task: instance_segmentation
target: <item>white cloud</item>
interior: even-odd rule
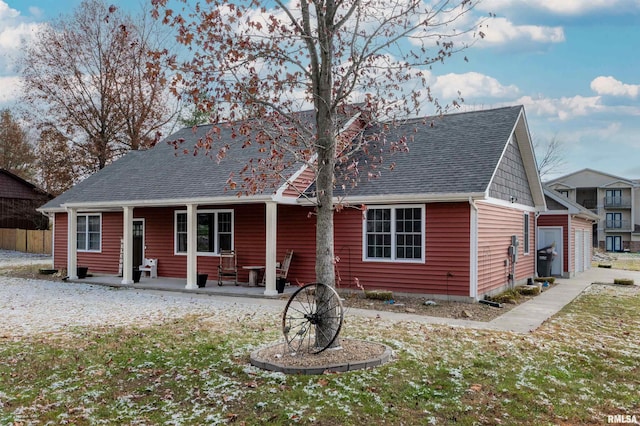
[[[44,15],[44,11],[38,7],[32,6],[30,8],[29,6],[29,11],[30,15],[37,19],[39,19],[43,17]]]
[[[640,93],[640,85],[628,84],[623,83],[611,76],[599,76],[592,81],[590,86],[593,91],[599,95],[604,95],[624,97],[628,97],[633,99],[637,98]]]
[[[24,19],[22,19],[19,11],[15,9],[10,8],[6,2],[0,0],[0,74],[5,73],[9,74],[13,72],[13,63],[20,52],[23,42],[28,40],[34,35],[38,28],[39,24],[33,23],[29,23]]]
[[[516,25],[505,18],[490,18],[485,23],[486,28],[482,28],[485,34],[485,38],[477,45],[480,47],[492,45],[504,44],[515,41],[528,41],[538,43],[560,43],[566,41],[562,27],[554,27],[531,25]]]
[[[473,99],[481,97],[499,98],[516,97],[519,93],[518,88],[514,85],[504,86],[497,79],[475,72],[460,74],[455,74],[451,73],[437,77],[435,82],[432,86],[432,90],[446,99],[453,99],[457,97],[459,92],[462,97],[466,99]]]
[[[524,96],[515,101],[518,104],[523,104],[529,113],[541,116],[555,117],[561,120],[568,120],[576,117],[589,115],[589,114],[603,111],[606,108],[601,104],[599,96],[591,97],[578,96],[557,98],[534,98],[530,96]]]
[[[18,10],[10,8],[8,4],[4,1],[0,0],[0,22],[5,20],[9,20],[17,18],[20,14]]]
[[[22,41],[31,37],[32,37],[40,25],[33,23],[19,23],[14,26],[6,26],[0,30],[0,49],[7,50],[5,49],[17,50],[20,48]]]
[[[483,0],[478,6],[479,10],[489,11],[496,13],[502,13],[506,10],[515,8],[520,9],[532,9],[557,15],[572,16],[581,16],[596,12],[600,12],[607,11],[615,13],[621,13],[621,11],[636,10],[640,9],[640,3],[636,0],[529,0],[520,0],[516,2],[512,0]]]

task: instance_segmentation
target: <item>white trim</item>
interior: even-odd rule
[[[77,221],[81,216],[86,217],[86,227],[85,236],[87,237],[86,244],[84,249],[77,249],[77,253],[102,253],[102,247],[103,227],[102,212],[87,212],[83,211],[76,213],[76,249],[77,247]],[[98,216],[100,221],[100,228],[99,232],[100,236],[99,247],[100,248],[91,250],[86,248],[89,246],[88,231],[89,224],[88,219],[89,216]]]
[[[77,273],[77,210],[72,208],[67,210],[67,275],[69,279],[74,280],[78,278]]]
[[[276,283],[277,241],[277,203],[273,202],[266,202],[265,235],[266,239],[265,244],[265,289],[264,294],[268,296],[277,295]]]
[[[479,250],[478,221],[478,209],[472,199],[469,199],[470,211],[470,272],[469,283],[470,297],[477,301],[478,299],[479,260],[478,256]]]
[[[352,197],[348,196],[344,198],[336,197],[333,200],[334,204],[350,205],[371,204],[391,204],[414,203],[447,202],[468,202],[469,198],[477,199],[481,200],[486,199],[486,194],[482,192],[480,193],[461,193],[439,194],[384,194],[372,196],[356,196]],[[315,206],[317,199],[311,197],[308,199],[298,199],[298,204],[306,206]]]
[[[66,212],[68,208],[75,208],[86,212],[95,211],[121,211],[123,207],[129,206],[134,207],[183,207],[188,204],[205,205],[221,205],[244,204],[251,204],[260,203],[273,200],[273,195],[262,195],[243,196],[211,197],[172,199],[135,200],[121,201],[95,202],[81,202],[63,203],[60,207],[56,207],[47,209],[37,209],[38,211],[47,213]]]
[[[424,204],[395,204],[391,205],[371,205],[364,213],[362,219],[362,262],[397,263],[425,264],[426,260],[425,252],[426,250],[426,231],[426,209]],[[421,258],[417,259],[395,259],[396,237],[396,211],[399,209],[411,209],[416,208],[421,209]],[[391,244],[391,258],[369,258],[367,255],[368,250],[367,243],[367,212],[370,210],[378,210],[381,209],[387,209],[391,210],[390,224]]]
[[[197,204],[187,204],[187,263],[186,289],[193,289],[197,288]]]
[[[123,271],[121,284],[132,284],[133,282],[132,276],[133,272],[133,261],[132,257],[133,247],[133,207],[123,207]]]
[[[215,214],[214,225],[214,231],[215,239],[214,244],[215,252],[201,252],[197,251],[197,240],[196,243],[196,256],[204,256],[215,257],[220,255],[220,248],[218,245],[218,213],[231,213],[231,250],[234,250],[235,230],[235,211],[232,209],[196,209],[195,215],[196,223],[198,214],[204,214],[213,213]],[[177,218],[178,214],[188,214],[188,210],[174,210],[173,238],[174,240],[174,255],[178,256],[187,255],[187,252],[182,252],[178,251]],[[187,229],[187,236],[189,232],[189,229]],[[197,229],[196,231],[196,239],[197,237]]]
[[[476,200],[476,201],[485,203],[497,206],[506,207],[525,212],[535,213],[541,211],[534,206],[529,206],[517,203],[512,203],[508,201],[491,197],[483,200]]]

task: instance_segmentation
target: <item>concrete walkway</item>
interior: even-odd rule
[[[571,279],[560,279],[556,280],[557,285],[545,292],[498,317],[488,323],[490,329],[523,333],[536,330],[544,322],[559,311],[578,296],[593,283],[613,283],[615,278],[632,278],[636,284],[640,284],[640,272],[600,268],[596,267],[581,273]]]
[[[438,324],[479,329],[527,333],[535,330],[583,292],[588,287],[594,282],[613,283],[614,278],[629,278],[634,280],[636,285],[640,284],[640,272],[601,268],[593,268],[569,279],[556,279],[557,285],[489,322],[485,322],[419,315],[407,313],[348,308],[345,314],[396,321],[411,321],[429,324]],[[90,284],[97,284],[118,287],[132,287],[136,289],[143,289],[153,292],[171,292],[177,296],[192,297],[215,296],[217,300],[233,303],[268,306],[272,308],[284,307],[287,298],[297,287],[286,287],[284,295],[268,298],[263,297],[264,288],[255,287],[251,288],[230,286],[219,287],[214,284],[201,289],[193,290],[184,289],[184,280],[146,280],[134,286],[129,285],[123,286],[118,283],[119,277],[95,277],[78,281]]]
[[[433,324],[439,324],[480,329],[526,333],[534,331],[578,296],[593,283],[613,283],[614,278],[628,278],[633,279],[636,285],[640,284],[640,272],[600,268],[593,268],[569,279],[556,279],[557,285],[526,302],[517,306],[489,322],[484,322],[427,316],[404,313],[384,312],[359,309],[349,309],[348,313],[366,317],[376,317],[396,321],[412,321]]]

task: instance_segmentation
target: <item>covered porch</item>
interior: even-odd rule
[[[246,275],[252,276],[255,284],[259,275],[264,275],[264,286],[247,289],[250,293],[260,292],[265,296],[278,296],[276,289],[277,205],[270,197],[259,200],[248,200],[244,203],[238,203],[237,197],[232,200],[217,200],[217,204],[203,200],[198,203],[175,203],[169,206],[161,202],[138,205],[133,202],[129,205],[64,205],[67,216],[66,225],[66,264],[70,280],[74,281],[78,279],[76,272],[78,266],[85,264],[102,275],[91,278],[98,278],[111,285],[118,279],[121,286],[133,286],[133,269],[138,266],[134,260],[134,235],[141,235],[142,256],[160,260],[158,270],[164,269],[170,287],[179,285],[186,290],[203,291],[197,285],[197,277],[201,272],[209,274],[210,281],[206,288],[218,287],[215,277],[221,247],[217,241],[214,252],[203,253],[199,247],[198,215],[200,211],[209,212],[222,208],[230,218],[229,244],[232,250],[239,251],[245,258],[236,266],[246,280]],[[78,215],[95,211],[99,225],[98,240],[100,244],[96,250],[77,250]],[[185,217],[184,231],[184,246],[178,251],[178,224],[173,221],[179,212]],[[120,266],[117,278],[112,274],[117,263],[117,243],[120,239]],[[244,209],[242,219],[238,219],[238,208]],[[135,231],[134,222],[141,222],[141,228]],[[261,205],[262,218],[254,206]],[[256,215],[247,215],[246,211],[255,211]],[[218,233],[218,222],[215,229]]]
[[[295,285],[288,285],[284,287],[283,293],[267,294],[264,287],[260,286],[251,286],[247,283],[242,283],[236,287],[233,282],[223,283],[222,287],[217,284],[217,279],[212,280],[208,280],[205,287],[201,287],[189,288],[185,287],[185,282],[184,278],[172,278],[159,276],[158,278],[141,277],[139,283],[124,283],[121,276],[105,274],[91,274],[85,278],[70,277],[68,281],[95,285],[99,285],[117,288],[128,288],[150,290],[168,291],[198,294],[206,294],[214,296],[228,296],[262,298],[281,299],[288,299],[292,293],[299,288]]]

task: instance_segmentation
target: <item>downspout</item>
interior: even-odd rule
[[[534,230],[534,253],[535,257],[534,258],[534,277],[539,276],[538,271],[538,218],[540,217],[541,213],[540,211],[536,211],[535,213]]]
[[[469,278],[470,296],[474,301],[478,302],[478,209],[472,197],[469,197],[470,213],[470,257],[469,262],[470,269]]]

